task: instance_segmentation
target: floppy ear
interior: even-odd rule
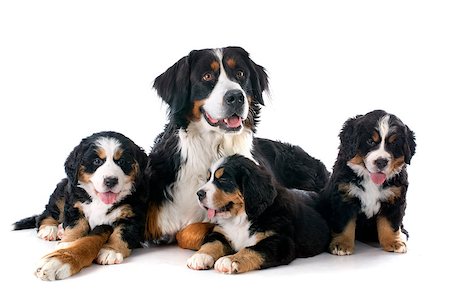
[[[79,145],[74,148],[68,157],[65,162],[65,171],[70,184],[74,186],[77,186],[78,182],[78,173],[82,158],[83,150],[83,140]]]
[[[190,71],[189,56],[185,56],[168,69],[154,80],[153,86],[156,90],[158,94],[170,107],[170,114],[174,115],[183,110],[183,109],[189,101],[190,89]]]
[[[415,133],[409,129],[409,127],[405,125],[405,129],[406,139],[404,146],[405,163],[410,164],[411,159],[412,157],[415,153],[416,146],[415,137]]]
[[[357,153],[357,149],[359,142],[359,138],[357,132],[357,120],[363,115],[358,115],[353,118],[349,118],[344,124],[339,135],[340,141],[339,152],[339,156],[344,157],[345,160],[349,160],[354,157]]]
[[[248,164],[242,165],[243,169],[242,180],[242,192],[244,197],[245,209],[249,219],[251,220],[257,217],[268,207],[273,204],[275,198],[277,193],[272,181],[270,174],[260,167],[255,164],[250,160]]]
[[[265,70],[262,66],[258,65],[255,63],[250,59],[251,65],[251,82],[253,90],[253,95],[255,100],[262,105],[264,105],[264,101],[262,95],[263,91],[268,90],[268,76]]]
[[[242,56],[246,57],[250,63],[249,67],[250,69],[250,77],[252,88],[252,93],[254,98],[259,104],[264,105],[264,101],[262,95],[263,91],[268,90],[268,76],[264,68],[254,62],[250,59],[249,54],[246,50],[240,47],[228,47],[240,52]]]

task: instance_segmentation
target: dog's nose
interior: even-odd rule
[[[226,92],[224,96],[224,100],[226,104],[235,108],[237,108],[241,107],[244,103],[244,96],[242,92],[242,91],[236,89],[234,90],[230,90]]]
[[[201,189],[202,190],[197,191],[197,195],[200,202],[201,201],[206,198],[206,193],[205,191]]]
[[[383,170],[387,165],[388,164],[388,160],[384,158],[379,158],[377,159],[376,159],[374,163],[375,163],[375,164],[379,170]]]
[[[118,178],[116,177],[106,177],[104,180],[104,185],[109,188],[113,188],[114,186],[118,184]]]

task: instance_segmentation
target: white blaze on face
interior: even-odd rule
[[[102,138],[97,141],[96,145],[106,153],[105,162],[96,170],[91,178],[92,183],[93,183],[96,190],[101,193],[110,191],[114,193],[119,193],[121,190],[124,183],[125,175],[122,169],[116,164],[114,160],[114,156],[120,149],[121,144],[117,140],[113,139]],[[118,178],[118,184],[114,186],[111,190],[104,184],[105,178],[109,177],[114,178]]]
[[[233,81],[228,77],[223,65],[223,54],[221,49],[216,49],[214,51],[219,61],[220,67],[220,74],[214,87],[211,93],[206,100],[203,108],[213,119],[220,120],[229,117],[226,113],[226,105],[224,102],[224,97],[226,93],[231,90],[240,90],[244,96],[244,100],[243,115],[241,116],[244,121],[248,115],[249,106],[247,96],[245,92],[240,85],[240,84],[235,81]]]
[[[385,146],[388,135],[390,130],[389,121],[390,115],[386,115],[380,119],[378,123],[378,130],[381,140],[378,149],[372,151],[367,154],[364,160],[365,165],[370,173],[376,173],[380,171],[374,162],[378,159],[383,159],[387,160],[387,164],[386,169],[389,168],[389,165],[392,159],[391,154],[385,150]]]
[[[88,183],[80,182],[79,185],[88,192],[92,199],[100,199],[105,204],[110,205],[121,200],[132,192],[133,184],[129,179],[129,178],[117,164],[114,160],[114,156],[118,151],[122,151],[120,142],[113,138],[102,137],[96,141],[96,145],[101,153],[105,156],[103,164],[94,171]],[[112,187],[107,187],[105,184],[105,178],[117,178],[117,183]]]

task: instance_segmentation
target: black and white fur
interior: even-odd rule
[[[372,240],[379,241],[384,250],[401,253],[406,252],[406,243],[401,239],[400,232],[405,232],[402,222],[406,207],[406,194],[408,186],[408,180],[406,167],[415,153],[416,146],[414,133],[396,116],[381,110],[376,110],[363,115],[359,115],[346,121],[340,134],[341,142],[337,159],[333,168],[333,173],[330,180],[321,194],[321,208],[329,222],[333,237],[330,247],[330,252],[337,255],[353,254],[355,237],[364,240]]]
[[[197,193],[200,206],[202,210],[207,211],[208,216],[216,225],[213,231],[205,238],[201,247],[187,262],[188,267],[195,269],[208,269],[214,267],[217,271],[225,273],[239,273],[276,266],[289,263],[297,257],[308,257],[316,255],[325,251],[329,242],[329,230],[326,222],[314,208],[318,199],[318,194],[314,192],[287,189],[277,184],[269,173],[262,167],[257,165],[251,160],[239,155],[234,155],[217,161],[211,168],[208,181]]]
[[[282,185],[293,188],[299,188],[317,191],[323,187],[328,177],[328,173],[323,164],[310,156],[299,147],[268,140],[254,138],[260,109],[264,104],[263,93],[268,87],[268,78],[264,68],[252,61],[244,49],[236,47],[196,50],[192,51],[155,79],[154,86],[159,95],[169,106],[169,121],[164,130],[157,138],[149,156],[149,162],[146,172],[150,189],[147,219],[147,239],[156,242],[171,242],[179,230],[192,223],[206,220],[205,212],[197,208],[196,192],[206,181],[205,174],[212,163],[225,156],[240,154],[268,167]]]
[[[147,156],[143,150],[128,138],[119,133],[109,131],[96,133],[84,139],[72,150],[65,163],[65,169],[67,177],[62,180],[51,195],[49,201],[42,214],[24,219],[14,224],[14,229],[37,228],[39,237],[46,240],[55,240],[62,239],[57,248],[65,248],[81,237],[86,236],[95,228],[102,225],[110,225],[113,231],[110,238],[98,253],[96,261],[101,264],[110,264],[121,263],[130,253],[133,248],[140,247],[144,234],[145,211],[143,171],[147,163]],[[41,261],[36,275],[44,280],[62,279],[67,272],[62,272],[59,279],[55,274],[58,270],[53,270],[53,266],[59,266],[52,258]]]

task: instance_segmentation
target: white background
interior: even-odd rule
[[[448,233],[449,109],[444,107],[450,99],[450,8],[444,1],[296,1],[286,5],[283,1],[122,1],[17,1],[1,1],[0,8],[0,170],[2,294],[10,293],[15,299],[74,298],[143,298],[180,297],[192,299],[248,299],[289,296],[294,299],[327,298],[343,299],[362,298],[392,299],[415,296],[432,299],[448,298]],[[114,130],[124,133],[148,151],[166,121],[166,108],[151,87],[153,79],[193,49],[220,47],[237,44],[250,52],[253,60],[266,68],[270,76],[271,94],[264,109],[257,135],[299,145],[326,164],[330,171],[336,157],[339,131],[347,118],[381,108],[400,117],[417,134],[417,152],[409,168],[410,182],[405,224],[411,235],[406,255],[387,253],[372,246],[357,244],[355,254],[349,257],[336,257],[326,253],[310,259],[298,259],[288,266],[236,276],[227,276],[211,271],[196,272],[185,267],[185,261],[192,253],[173,246],[138,250],[121,265],[92,267],[67,280],[56,282],[42,282],[33,276],[33,268],[40,257],[53,249],[54,243],[39,240],[34,230],[10,232],[10,224],[19,219],[42,211],[55,185],[64,175],[63,164],[67,156],[80,139],[100,130]]]

